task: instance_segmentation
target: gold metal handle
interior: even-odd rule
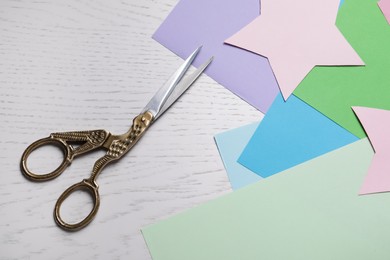
[[[99,208],[100,204],[100,200],[97,183],[93,180],[89,179],[84,179],[84,180],[71,186],[66,190],[62,194],[58,199],[55,206],[54,213],[54,218],[58,226],[67,231],[78,231],[86,226],[92,221],[96,214]],[[91,196],[93,200],[93,207],[91,211],[84,219],[77,223],[68,223],[64,221],[61,217],[60,213],[60,209],[63,202],[74,192],[79,190],[83,190],[88,192]]]
[[[139,115],[133,120],[133,124],[127,133],[119,136],[114,136],[110,135],[102,146],[107,147],[108,151],[105,155],[97,160],[94,165],[90,177],[80,182],[73,185],[66,190],[64,192],[57,201],[54,211],[54,217],[58,226],[67,231],[77,231],[85,227],[92,221],[96,214],[100,205],[100,199],[98,189],[98,184],[96,183],[96,179],[104,168],[109,164],[123,157],[138,141],[149,127],[153,121],[153,115],[148,111]],[[82,220],[80,222],[71,224],[64,221],[60,215],[60,209],[63,202],[67,198],[74,192],[78,190],[85,190],[92,196],[94,205],[90,213]]]
[[[24,152],[21,159],[21,164],[20,164],[22,173],[29,179],[35,181],[46,181],[57,177],[70,165],[73,159],[77,156],[98,148],[104,145],[105,141],[111,136],[110,133],[104,130],[91,130],[89,131],[78,131],[68,132],[52,133],[49,137],[38,140],[31,144]],[[41,174],[33,173],[27,166],[27,159],[34,150],[47,145],[51,145],[59,147],[63,152],[64,158],[61,164],[53,171],[49,173]],[[80,145],[74,148],[71,144],[76,143]]]
[[[45,181],[50,180],[58,176],[70,165],[74,155],[71,147],[65,142],[61,139],[58,139],[51,136],[51,137],[44,138],[36,141],[29,146],[27,148],[24,152],[22,156],[21,163],[21,169],[23,174],[29,179],[35,181]],[[37,149],[47,145],[53,145],[59,147],[62,151],[64,155],[64,158],[61,164],[53,171],[49,173],[41,174],[34,173],[27,168],[27,162],[28,158],[33,151]]]

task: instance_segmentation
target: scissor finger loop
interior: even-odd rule
[[[21,162],[21,166],[22,172],[26,177],[34,181],[45,181],[50,180],[58,176],[70,165],[74,155],[73,151],[71,146],[61,139],[55,138],[51,136],[50,137],[44,138],[36,141],[26,148],[22,156]],[[27,163],[28,159],[32,152],[42,147],[48,145],[57,146],[63,151],[64,158],[60,165],[56,169],[49,173],[41,174],[34,173],[28,169]]]
[[[97,183],[91,179],[84,179],[84,180],[71,186],[66,190],[62,194],[58,199],[55,206],[54,213],[54,218],[58,226],[67,231],[76,231],[81,229],[88,225],[92,221],[96,214],[99,208],[100,204],[100,200]],[[60,211],[62,203],[74,192],[79,190],[83,190],[88,192],[91,196],[93,200],[93,207],[91,211],[84,219],[77,223],[68,223],[61,218]]]

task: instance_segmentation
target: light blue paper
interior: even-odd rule
[[[285,102],[280,94],[274,102],[257,129],[238,160],[241,164],[260,176],[267,177],[282,171],[358,140],[358,138],[295,96],[293,95]]]
[[[247,125],[231,130],[218,134],[214,137],[221,157],[223,162],[231,184],[233,190],[235,190],[253,183],[258,181],[262,178],[251,171],[242,165],[237,162],[237,160],[240,155],[255,131],[259,124],[258,122]]]

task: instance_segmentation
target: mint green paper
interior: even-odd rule
[[[230,260],[250,260],[254,259],[263,260],[350,260],[390,260],[390,245],[390,193],[360,196],[357,194],[374,152],[366,138],[307,162],[296,167],[261,181],[161,222],[143,229],[144,236],[154,260]]]
[[[302,82],[295,91],[294,94],[360,138],[366,136],[351,108],[353,106],[362,106],[386,109],[390,109],[390,27],[377,4],[377,0],[346,0],[344,4],[340,7],[336,24],[347,40],[365,62],[366,66],[360,67],[315,67]]]

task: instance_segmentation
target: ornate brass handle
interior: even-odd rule
[[[26,148],[22,156],[20,165],[22,173],[29,179],[35,181],[46,181],[58,177],[71,163],[76,156],[80,155],[103,146],[103,145],[110,135],[106,130],[92,130],[90,131],[80,131],[57,133],[53,133],[48,137],[36,141]],[[52,172],[42,174],[34,173],[28,168],[27,164],[28,158],[31,154],[31,153],[37,149],[48,145],[57,146],[63,151],[64,158],[61,164]],[[81,143],[83,144],[75,148],[70,143]]]
[[[76,231],[88,225],[94,218],[100,205],[100,198],[98,190],[98,186],[96,179],[103,169],[106,166],[110,163],[119,159],[131,149],[138,141],[149,127],[153,121],[153,116],[150,112],[146,112],[136,117],[133,121],[133,124],[129,131],[125,134],[120,136],[111,136],[103,146],[108,146],[108,150],[106,154],[95,162],[91,175],[89,178],[73,185],[66,190],[64,192],[57,201],[54,211],[54,217],[57,224],[59,226],[65,230],[70,231]],[[77,223],[70,224],[63,220],[60,215],[60,209],[62,204],[71,194],[78,190],[85,190],[92,196],[94,204],[91,211],[84,219]]]

